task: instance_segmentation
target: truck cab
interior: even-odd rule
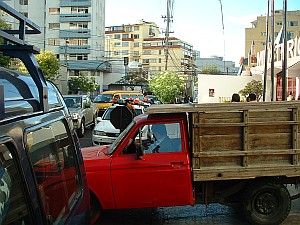
[[[160,117],[158,122],[157,118],[150,115],[140,115],[126,128],[111,146],[102,146],[83,149],[83,153],[89,182],[89,187],[97,199],[101,199],[101,208],[106,209],[139,208],[180,205],[194,205],[190,166],[191,160],[189,152],[188,129],[185,114],[176,114],[174,115],[167,115]],[[155,134],[151,133],[151,127],[159,124],[165,126],[167,131],[169,146],[164,145],[159,149],[151,151],[150,147],[155,141]],[[136,155],[139,150],[141,155]]]

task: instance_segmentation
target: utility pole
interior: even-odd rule
[[[167,71],[168,66],[169,46],[169,34],[173,32],[170,32],[170,22],[173,22],[173,18],[171,10],[172,12],[173,10],[173,0],[167,0],[167,16],[162,16],[162,17],[167,24],[165,34],[165,70]]]

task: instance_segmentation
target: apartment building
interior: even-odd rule
[[[162,37],[160,30],[154,22],[148,22],[141,20],[136,24],[130,24],[106,27],[105,34],[105,49],[107,58],[124,57],[128,57],[130,62],[137,61],[141,63],[143,68],[144,73],[148,74],[148,78],[157,73],[166,70],[178,72],[180,74],[190,74],[192,72],[192,65],[194,65],[193,46],[186,42],[175,37],[169,37],[166,44],[166,39]]]
[[[266,16],[259,16],[256,20],[252,22],[252,28],[245,28],[245,58],[248,58],[249,53],[254,41],[256,52],[259,52],[265,49],[266,41]],[[297,36],[300,37],[300,10],[295,11],[288,11],[286,15],[287,25],[287,31],[289,39],[293,39]],[[283,20],[284,10],[275,10],[274,14],[275,22],[274,26],[275,34],[275,39],[283,25]],[[269,36],[271,33],[271,18],[270,16],[269,25]]]
[[[23,14],[41,27],[42,33],[38,35],[28,35],[27,39],[29,43],[34,45],[41,49],[54,51],[60,60],[61,64],[67,67],[67,77],[79,75],[81,73],[90,76],[95,76],[97,82],[102,89],[104,76],[111,71],[111,65],[105,60],[104,45],[105,19],[105,0],[16,0],[4,0],[6,4]],[[9,18],[7,19],[13,26],[18,26],[18,21],[14,21]]]
[[[257,17],[257,20],[252,22],[252,28],[246,28],[245,45],[245,54],[246,58],[249,58],[249,64],[252,74],[258,74],[262,76],[266,79],[266,100],[287,100],[283,98],[283,69],[284,49],[284,44],[281,39],[281,29],[283,24],[284,10],[275,10],[275,22],[274,27],[275,33],[274,56],[273,60],[274,64],[274,77],[272,77],[271,69],[272,55],[272,49],[270,45],[268,47],[268,54],[267,58],[265,57],[266,37],[266,17],[264,16]],[[286,80],[285,95],[288,96],[291,92],[295,99],[300,98],[300,53],[299,48],[300,24],[300,11],[286,11],[287,48],[285,72]],[[271,30],[271,18],[270,16],[269,31]],[[267,67],[265,67],[267,61]]]

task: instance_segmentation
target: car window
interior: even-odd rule
[[[176,152],[182,152],[182,144],[180,127],[180,123],[162,123],[160,124],[152,124],[146,125],[140,128],[139,134],[135,138],[135,142],[138,144],[142,144],[144,151],[145,149],[145,154],[159,153]]]
[[[111,111],[115,108],[108,108],[105,112],[102,118],[104,120],[110,120],[110,115]]]
[[[29,153],[33,166],[40,196],[46,216],[52,220],[55,224],[63,224],[68,217],[76,201],[81,192],[79,177],[79,171],[76,159],[76,155],[71,135],[63,122],[64,121],[57,121],[29,131],[26,136],[26,147]]]
[[[112,94],[101,94],[97,96],[94,100],[95,103],[107,103],[111,102],[112,98]]]
[[[16,160],[14,156],[13,152],[16,152],[12,144],[10,143],[0,143],[0,224],[10,224],[17,224],[28,225],[33,224],[30,219],[29,215],[29,211],[25,201],[25,198],[23,188],[23,183],[21,180],[20,173],[16,164]]]

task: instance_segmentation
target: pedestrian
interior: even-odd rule
[[[248,96],[249,102],[257,102],[257,99],[255,94],[254,93],[250,93]]]
[[[136,112],[134,108],[132,99],[126,99],[125,102],[125,106],[129,109],[132,114],[132,118],[136,116]]]
[[[236,93],[235,92],[232,96],[231,102],[240,102],[240,95]]]

